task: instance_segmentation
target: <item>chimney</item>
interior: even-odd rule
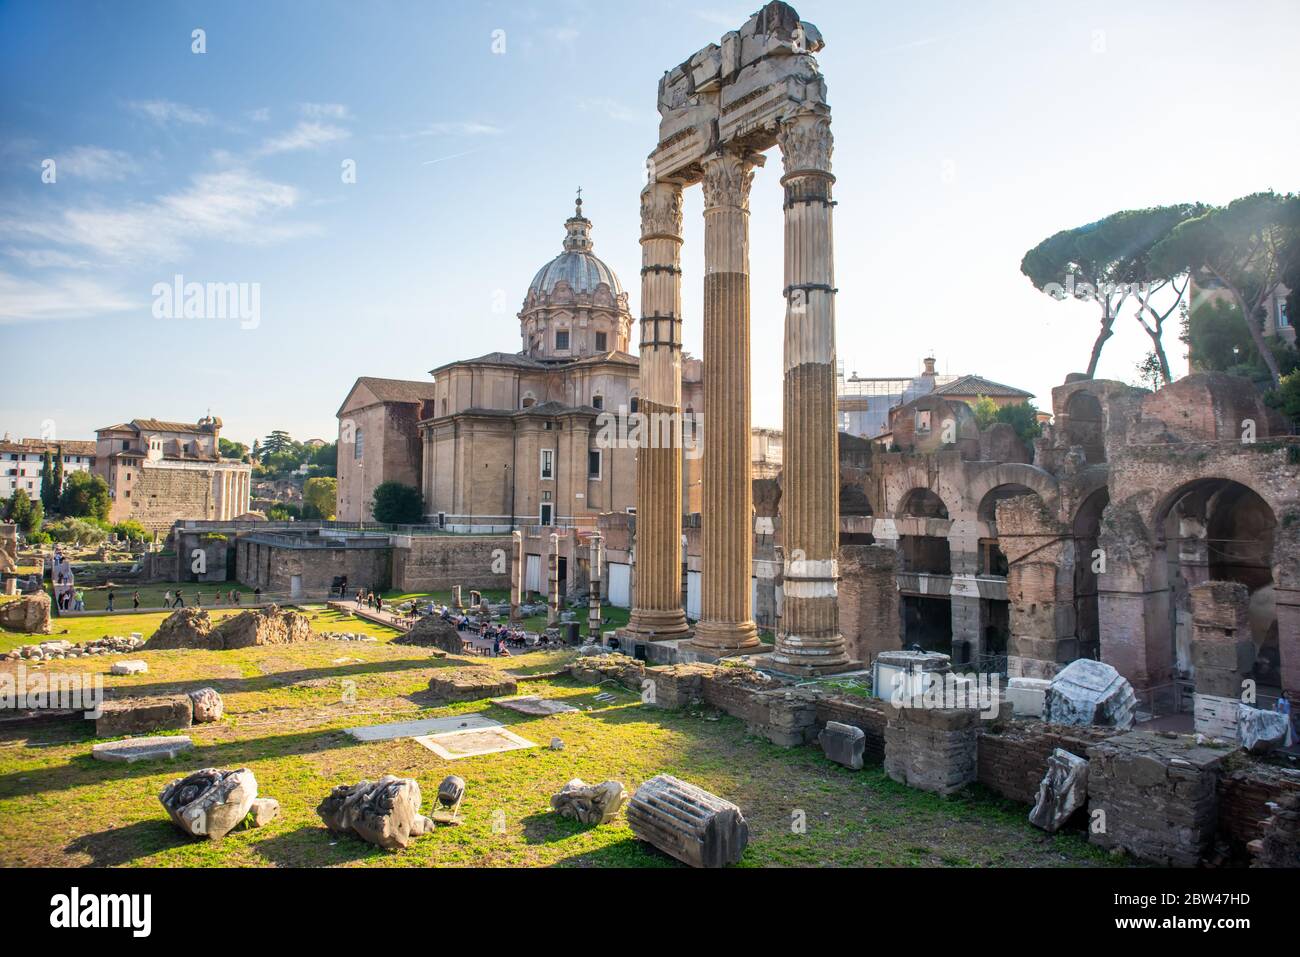
[[[931,356],[923,359],[924,367],[923,375],[927,377],[934,377],[936,373],[935,370],[935,365],[936,359]]]

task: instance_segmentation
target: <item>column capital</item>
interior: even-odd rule
[[[641,237],[643,241],[652,238],[671,238],[681,240],[683,217],[681,184],[670,181],[648,183],[641,193]]]
[[[804,173],[830,173],[833,142],[829,113],[811,110],[804,110],[780,121],[777,137],[782,154],[786,177]]]
[[[706,210],[718,207],[733,207],[748,211],[749,196],[756,164],[753,158],[729,149],[724,149],[706,158],[703,164],[703,176],[702,185]]]

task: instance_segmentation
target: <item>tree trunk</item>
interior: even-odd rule
[[[1247,308],[1244,298],[1237,290],[1233,289],[1233,294],[1243,315],[1248,330],[1259,355],[1269,372],[1273,387],[1276,388],[1280,382],[1280,370],[1276,358],[1269,347],[1264,337],[1262,324],[1254,315],[1255,310]]]
[[[1096,370],[1105,341],[1113,335],[1114,316],[1110,310],[1109,301],[1103,303],[1103,315],[1101,323],[1101,329],[1093,345],[1090,359],[1086,374],[1087,379],[1094,379]]]

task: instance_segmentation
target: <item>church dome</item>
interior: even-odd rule
[[[592,253],[592,242],[590,236],[591,222],[582,215],[582,202],[580,198],[576,202],[575,215],[566,221],[566,235],[563,252],[541,268],[530,283],[528,298],[550,296],[560,282],[566,283],[574,295],[590,295],[602,284],[607,285],[612,296],[618,299],[623,292],[620,282],[611,268]]]
[[[575,212],[565,223],[566,232],[562,252],[539,270],[531,282],[519,315],[524,356],[545,361],[570,361],[629,349],[632,323],[627,296],[613,270],[592,252],[591,222],[583,216],[580,190]]]

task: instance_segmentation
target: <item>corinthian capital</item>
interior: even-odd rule
[[[681,236],[683,215],[682,210],[682,188],[680,184],[669,182],[654,182],[647,185],[641,193],[641,230],[643,238],[659,235]]]
[[[703,165],[704,174],[702,184],[706,209],[719,206],[730,206],[748,210],[749,195],[754,173],[754,163],[729,150],[725,150],[706,159]]]
[[[830,127],[830,118],[828,114],[808,111],[799,113],[782,121],[777,134],[778,141],[781,148],[786,176],[796,172],[814,170],[829,172],[831,168],[831,155],[833,147],[833,139]]]

